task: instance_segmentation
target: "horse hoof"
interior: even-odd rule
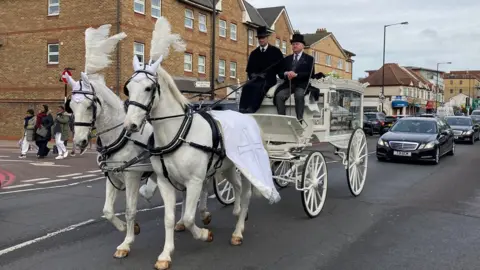
[[[235,236],[232,236],[231,241],[231,245],[236,246],[242,245],[243,241],[243,238]]]
[[[155,269],[159,270],[163,270],[170,269],[171,263],[170,261],[162,261],[158,260],[155,264]]]
[[[213,235],[212,231],[209,231],[208,236],[206,242],[212,242],[213,240]]]
[[[185,231],[185,226],[182,224],[176,224],[174,230],[177,232],[181,232]]]
[[[140,228],[139,224],[137,223],[135,223],[134,228],[134,233],[135,235],[139,235],[141,231]]]
[[[119,259],[124,258],[128,256],[129,252],[128,250],[116,250],[116,251],[113,256],[115,258]]]
[[[212,219],[212,217],[210,213],[209,215],[202,220],[204,225],[209,225]]]

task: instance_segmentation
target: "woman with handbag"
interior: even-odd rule
[[[26,155],[29,149],[35,138],[35,131],[34,133],[35,128],[36,118],[34,114],[34,110],[33,109],[29,109],[25,118],[24,119],[24,131],[23,138],[21,141],[21,154],[18,158],[26,158]]]

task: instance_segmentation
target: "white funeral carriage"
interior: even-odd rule
[[[317,80],[311,79],[311,85],[321,91],[318,101],[306,102],[303,124],[296,120],[293,97],[286,101],[287,109],[287,115],[278,115],[272,99],[276,86],[270,89],[259,110],[255,114],[251,114],[256,120],[263,132],[271,162],[274,181],[281,188],[293,183],[296,189],[302,193],[302,202],[304,209],[309,217],[315,217],[319,215],[325,202],[328,178],[326,161],[322,153],[314,148],[314,143],[328,143],[334,146],[335,154],[342,158],[342,163],[346,170],[347,183],[352,195],[357,197],[362,192],[366,178],[368,157],[367,140],[362,128],[363,122],[363,100],[365,85],[355,81],[329,77]],[[215,179],[215,192],[219,201],[226,205],[234,203],[234,192],[232,186],[225,180]]]

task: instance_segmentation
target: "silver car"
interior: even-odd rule
[[[480,110],[474,110],[470,116],[472,120],[476,123],[480,124]]]

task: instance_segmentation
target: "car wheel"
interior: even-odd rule
[[[433,162],[434,165],[438,165],[439,164],[440,156],[440,150],[438,146],[436,149],[436,151],[435,158]]]
[[[470,144],[473,144],[471,145],[475,144],[475,137],[473,134],[470,140]]]
[[[448,155],[453,156],[455,153],[455,142],[453,142],[451,151],[448,152]]]

